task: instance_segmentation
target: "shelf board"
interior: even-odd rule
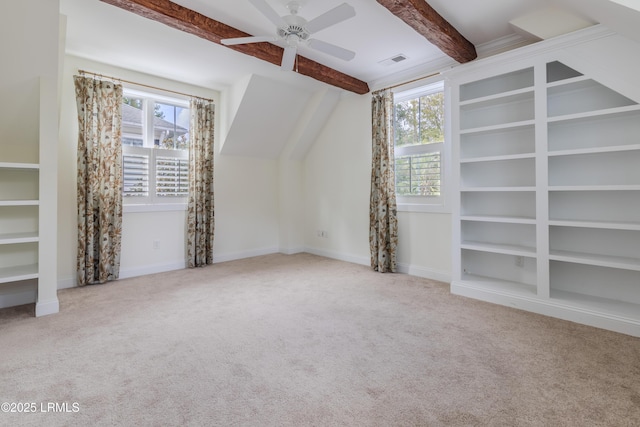
[[[533,186],[525,186],[523,187],[464,187],[460,188],[460,192],[535,192],[536,188]]]
[[[628,145],[624,145],[605,147],[596,147],[551,151],[548,152],[548,156],[552,157],[555,156],[564,156],[586,154],[593,154],[608,153],[628,151],[640,151],[640,144],[630,144]]]
[[[627,317],[640,322],[640,304],[636,304],[623,301],[591,296],[577,293],[551,289],[550,293],[551,299],[572,307],[583,310],[586,309],[617,317]],[[553,287],[553,283],[550,285]]]
[[[502,155],[496,156],[492,156],[469,158],[461,159],[459,163],[469,163],[482,162],[497,161],[514,160],[535,158],[535,153],[525,153],[523,154]]]
[[[640,191],[640,185],[549,185],[549,191]]]
[[[634,105],[617,107],[600,110],[578,113],[548,117],[547,120],[550,123],[556,122],[565,121],[577,120],[586,118],[599,117],[607,115],[612,115],[626,113],[631,112],[640,111],[640,105]]]
[[[489,103],[493,101],[504,101],[508,98],[513,98],[514,100],[518,100],[527,99],[527,96],[521,96],[525,94],[533,96],[534,89],[533,85],[528,87],[499,93],[471,99],[459,102],[459,107],[472,106],[479,104]]]
[[[582,75],[574,77],[560,80],[552,82],[547,83],[547,88],[551,88],[553,87],[571,84],[580,82],[582,81],[591,80],[589,77]]]
[[[494,292],[498,292],[504,294],[508,294],[520,296],[533,297],[537,296],[537,291],[535,286],[519,282],[510,281],[501,279],[477,275],[471,274],[463,274],[461,279],[466,284]]]
[[[613,256],[593,254],[583,253],[570,251],[552,250],[551,249],[549,257],[550,260],[567,262],[597,266],[629,270],[640,271],[640,259],[636,258]]]
[[[39,238],[37,232],[29,232],[27,233],[12,233],[0,234],[0,244],[10,244],[23,243],[38,242]]]
[[[28,265],[16,266],[0,268],[0,283],[5,283],[25,280],[34,279],[38,278],[38,268],[37,263],[33,265]]]
[[[470,221],[489,222],[502,223],[523,224],[527,224],[536,225],[536,219],[532,217],[516,216],[509,216],[487,215],[463,215],[459,218],[463,221]]]
[[[463,241],[460,246],[463,249],[473,250],[487,252],[510,255],[523,256],[534,258],[536,257],[536,250],[535,248],[519,245],[503,244],[469,241]]]
[[[521,127],[532,126],[535,124],[535,120],[531,119],[531,120],[520,121],[507,123],[503,124],[479,127],[476,128],[462,129],[458,133],[462,135],[464,134],[481,133],[490,132],[498,130],[506,130]]]
[[[0,200],[0,206],[35,206],[39,205],[39,201],[37,200]]]
[[[549,225],[552,226],[576,227],[589,228],[624,230],[640,231],[640,223],[628,222],[605,221],[583,220],[565,220],[549,219]]]
[[[0,162],[0,169],[17,169],[22,170],[26,169],[31,170],[35,170],[39,169],[39,164],[35,163],[22,163],[4,162]]]

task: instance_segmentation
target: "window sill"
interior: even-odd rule
[[[156,212],[187,211],[187,203],[166,203],[164,204],[123,204],[123,213],[133,213]]]

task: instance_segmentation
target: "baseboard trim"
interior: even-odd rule
[[[37,302],[35,308],[35,316],[38,317],[58,313],[59,311],[59,302],[57,298],[56,299],[48,301],[41,302]]]
[[[268,247],[270,248],[265,248],[247,251],[223,254],[214,254],[214,264],[224,262],[253,257],[272,254],[280,252],[279,248],[275,247]]]
[[[460,281],[452,281],[451,286],[451,293],[484,301],[560,319],[629,335],[640,337],[640,319],[630,318],[604,312],[589,308],[552,299],[520,295],[502,291],[487,289]]]
[[[426,267],[416,266],[408,264],[400,263],[397,266],[399,272],[419,277],[438,281],[447,283],[451,283],[451,274],[447,272],[440,271]]]
[[[312,254],[325,257],[357,264],[370,266],[370,259],[360,256],[331,251],[326,250],[317,248],[306,247],[304,251]]]
[[[305,248],[303,247],[295,247],[291,248],[279,248],[278,252],[287,255],[291,255],[305,252]]]
[[[123,279],[140,276],[165,272],[183,269],[186,268],[186,264],[184,260],[182,261],[176,261],[168,263],[158,264],[120,270],[119,278]]]
[[[76,278],[74,277],[68,277],[66,278],[58,279],[57,286],[57,290],[72,288],[77,286]]]
[[[450,273],[436,270],[425,267],[411,265],[409,264],[399,263],[397,266],[398,272],[418,277],[449,283],[451,282],[451,277]],[[362,265],[370,266],[370,258],[355,255],[347,254],[315,248],[307,247],[304,251],[309,253],[330,258]]]

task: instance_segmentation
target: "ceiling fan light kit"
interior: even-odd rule
[[[257,36],[226,39],[221,40],[222,44],[229,45],[264,42],[273,42],[280,41],[285,44],[281,65],[281,69],[288,71],[293,69],[299,45],[304,45],[321,52],[343,60],[348,61],[355,57],[355,53],[341,47],[316,39],[309,38],[313,34],[355,16],[355,9],[346,3],[340,5],[309,21],[298,15],[299,9],[306,4],[308,0],[300,0],[282,1],[291,14],[282,17],[263,0],[248,0],[252,5],[276,26],[276,36]]]

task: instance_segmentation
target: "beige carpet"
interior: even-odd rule
[[[36,413],[0,413],[1,426],[110,426],[588,426],[640,426],[640,339],[451,295],[446,284],[399,274],[378,274],[365,267],[306,254],[273,255],[126,280],[104,285],[60,291],[61,314],[34,319],[32,305],[0,310],[0,402],[36,403]]]

